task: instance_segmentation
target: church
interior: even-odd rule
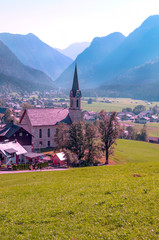
[[[33,109],[26,109],[23,114],[20,120],[20,123],[23,128],[27,131],[32,134],[33,138],[32,142],[34,150],[35,149],[50,147],[55,147],[55,143],[54,138],[56,130],[56,127],[59,122],[61,122],[65,123],[69,125],[75,122],[82,120],[81,101],[81,92],[79,88],[78,76],[77,71],[77,65],[75,65],[75,68],[73,81],[72,88],[70,92],[70,105],[69,109],[55,108]]]

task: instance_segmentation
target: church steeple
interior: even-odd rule
[[[77,96],[76,95],[77,90],[79,90],[79,84],[78,79],[77,68],[77,64],[75,64],[75,69],[73,82],[72,89],[73,97]]]
[[[78,76],[77,69],[77,64],[75,64],[75,68],[73,81],[72,88],[70,92],[70,103],[69,114],[71,118],[72,122],[78,121],[82,120],[81,107],[81,92],[79,88]]]

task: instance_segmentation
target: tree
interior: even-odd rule
[[[126,107],[128,108],[124,108],[123,107],[122,112],[132,112],[132,108]]]
[[[133,113],[136,115],[137,115],[141,112],[146,110],[146,107],[143,105],[139,105],[135,106],[135,108],[133,109]]]
[[[57,127],[56,128],[55,137],[56,149],[60,150],[60,149],[64,150],[62,149],[67,148],[68,142],[68,126],[64,123],[58,123]]]
[[[84,156],[84,154],[86,146],[85,130],[85,126],[84,122],[80,121],[79,122],[75,122],[70,126],[69,133],[69,141],[68,148],[77,155],[79,160],[81,160]]]
[[[125,129],[128,131],[128,138],[127,136],[128,139],[135,140],[136,138],[136,134],[137,136],[136,130],[133,128],[135,127],[129,126]]]
[[[78,162],[78,159],[76,154],[72,152],[68,149],[63,149],[63,151],[65,155],[67,162],[67,166],[77,166]]]
[[[101,139],[104,144],[104,149],[106,153],[106,160],[105,164],[108,164],[109,162],[109,155],[113,153],[114,145],[115,144],[119,134],[119,124],[117,118],[117,113],[115,112],[112,113],[111,116],[107,116],[105,112],[103,111],[100,112],[100,117],[101,119],[99,125],[99,130],[101,135]]]
[[[8,107],[7,110],[6,110],[4,115],[3,120],[5,124],[9,123],[14,120],[12,119],[14,118],[10,109]]]
[[[142,129],[141,128],[140,133],[137,134],[137,140],[142,141],[148,141],[148,137],[147,128],[145,124]]]
[[[86,126],[86,151],[85,158],[87,162],[88,165],[95,164],[97,163],[99,158],[101,157],[100,150],[101,150],[99,144],[99,136],[97,127],[91,122],[89,122]]]
[[[87,102],[88,104],[92,104],[93,101],[92,98],[89,98]]]

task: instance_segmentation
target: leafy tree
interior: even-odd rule
[[[144,125],[140,132],[140,133],[137,134],[137,138],[136,139],[140,141],[148,141],[148,136],[147,129],[146,125]]]
[[[157,104],[153,107],[152,108],[152,109],[154,115],[158,113],[159,113],[159,108]]]
[[[80,122],[82,121],[78,122],[74,122],[71,126],[69,130],[69,143],[68,148],[77,155],[79,160],[80,160],[84,157],[84,153],[86,148],[86,143],[85,130],[85,126],[84,122]]]
[[[104,144],[104,149],[106,153],[106,160],[105,164],[108,164],[109,162],[109,155],[113,153],[114,148],[114,144],[116,144],[116,141],[118,137],[119,133],[119,124],[117,118],[117,113],[115,112],[112,113],[111,116],[107,116],[105,112],[103,111],[101,111],[100,114],[100,118],[101,118],[99,126],[99,130],[101,135],[101,139]]]
[[[146,107],[143,105],[139,105],[135,106],[135,108],[133,109],[133,113],[136,115],[137,115],[141,112],[146,110]]]
[[[66,157],[67,161],[67,165],[70,166],[77,166],[78,162],[78,158],[76,154],[72,152],[68,149],[63,149],[63,151]]]
[[[22,106],[22,111],[26,111],[24,110],[32,108],[34,107],[32,105],[27,103],[23,103]]]
[[[3,120],[5,124],[9,123],[9,122],[13,121],[13,116],[11,110],[7,108],[7,109],[4,115]]]
[[[89,98],[87,102],[88,104],[92,104],[93,101],[92,98]]]
[[[85,158],[87,162],[88,165],[95,164],[99,161],[98,160],[101,156],[100,150],[101,150],[100,146],[99,145],[99,136],[97,127],[91,122],[89,122],[86,126],[86,153]]]
[[[62,149],[62,150],[67,147],[68,143],[68,126],[64,123],[58,123],[57,127],[56,128],[55,137],[56,149],[58,150]]]
[[[127,136],[128,139],[135,140],[136,138],[136,134],[137,136],[136,130],[133,128],[135,127],[129,126],[125,129],[128,131],[128,138]]]
[[[122,112],[132,112],[132,108],[128,108],[130,107],[126,108],[124,108],[123,107]]]

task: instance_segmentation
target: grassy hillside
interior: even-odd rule
[[[93,167],[74,169],[62,172],[42,172],[15,174],[0,175],[1,186],[0,187],[0,197],[1,201],[0,208],[0,239],[56,239],[60,240],[67,239],[113,239],[159,239],[159,218],[157,209],[159,208],[158,194],[159,190],[158,180],[159,170],[159,164],[158,160],[159,146],[151,144],[131,141],[120,140],[114,158],[121,161],[127,162],[127,164],[98,167]]]

